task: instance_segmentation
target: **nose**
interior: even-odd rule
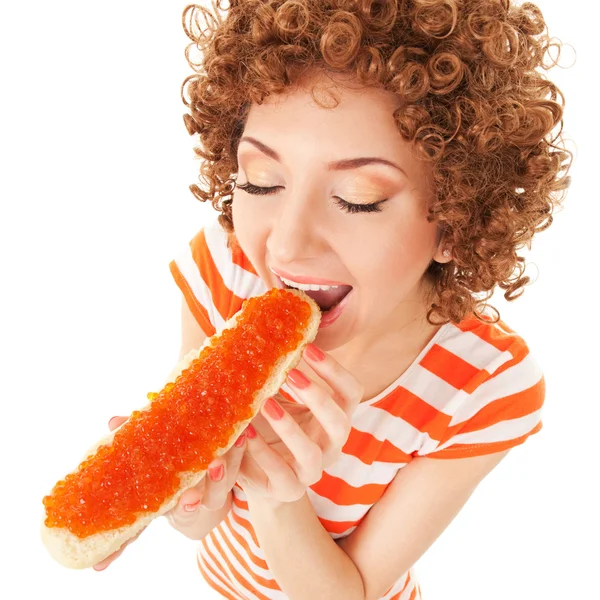
[[[319,216],[320,209],[317,202],[311,202],[305,193],[297,196],[282,199],[272,216],[270,230],[266,245],[268,251],[277,265],[283,266],[316,258],[324,252],[326,245],[325,240],[322,234],[323,221]]]

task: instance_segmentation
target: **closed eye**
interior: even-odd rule
[[[385,199],[368,204],[357,204],[351,203],[339,197],[335,196],[334,198],[339,207],[347,213],[358,213],[379,212],[382,210],[381,205],[389,199]],[[284,188],[282,186],[264,187],[257,186],[249,182],[240,185],[236,185],[236,188],[253,195],[268,195],[277,193],[278,190]]]

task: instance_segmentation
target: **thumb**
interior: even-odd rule
[[[128,420],[128,417],[122,416],[114,416],[109,420],[108,425],[111,432],[112,432],[126,421]]]
[[[203,497],[204,493],[205,484],[207,484],[204,477],[199,484],[185,491],[181,496],[178,503],[179,507],[184,507],[187,505],[194,505],[201,501]]]
[[[177,528],[183,526],[188,525],[197,519],[197,509],[203,497],[206,481],[204,477],[197,485],[183,492],[176,506],[166,513],[165,515],[170,523]]]

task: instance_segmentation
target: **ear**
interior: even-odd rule
[[[439,243],[433,258],[437,263],[445,264],[453,260],[452,251],[449,245],[443,242]]]

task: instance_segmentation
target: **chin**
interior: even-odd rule
[[[336,350],[346,345],[354,339],[354,328],[352,323],[345,324],[341,322],[337,322],[328,327],[319,330],[313,343],[323,350],[328,352]]]

